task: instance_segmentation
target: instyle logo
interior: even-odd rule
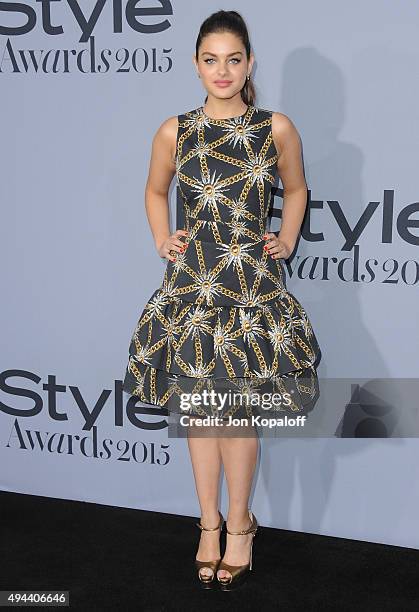
[[[144,430],[159,430],[167,427],[167,409],[150,407],[144,408],[137,406],[138,399],[131,395],[128,400],[124,409],[122,381],[116,379],[114,390],[104,389],[93,406],[89,406],[83,397],[82,393],[78,386],[58,384],[55,375],[48,375],[47,382],[42,383],[41,377],[29,371],[17,369],[4,370],[0,375],[0,392],[7,394],[10,398],[17,397],[27,398],[28,407],[16,407],[9,403],[0,402],[0,412],[17,417],[35,417],[45,410],[53,421],[69,421],[69,414],[60,407],[60,398],[62,394],[69,394],[73,400],[73,406],[70,412],[72,417],[76,416],[84,431],[90,431],[100,418],[102,412],[112,410],[115,427],[124,427],[126,418],[134,427]],[[32,385],[33,389],[28,389],[18,384],[13,384],[8,380],[17,378]],[[159,421],[144,421],[139,418],[140,415],[154,415],[160,417]]]
[[[62,72],[67,73],[74,69],[84,73],[104,73],[109,71],[113,64],[120,63],[115,72],[167,72],[172,66],[171,58],[166,56],[172,49],[144,48],[143,46],[132,50],[124,47],[114,50],[107,48],[101,50],[97,49],[93,34],[98,23],[112,21],[112,34],[119,35],[131,30],[141,35],[157,34],[168,30],[172,25],[168,17],[173,15],[172,3],[168,0],[159,0],[159,6],[148,7],[140,0],[97,0],[95,4],[88,8],[77,0],[36,0],[36,8],[24,2],[0,2],[0,35],[8,37],[3,47],[0,65],[0,73],[36,73],[53,74]],[[16,49],[10,38],[22,36],[39,28],[48,36],[55,36],[63,35],[65,31],[64,25],[72,22],[75,23],[80,33],[78,43],[89,43],[89,49]],[[84,55],[89,54],[90,63],[86,65]]]
[[[334,277],[345,282],[353,282],[370,283],[374,281],[392,284],[419,285],[419,262],[417,249],[412,250],[413,257],[404,259],[389,257],[380,260],[380,255],[363,260],[361,250],[365,243],[366,229],[373,228],[376,236],[373,245],[369,237],[368,252],[375,245],[391,245],[398,239],[413,247],[419,247],[419,202],[414,202],[403,206],[396,212],[394,204],[395,190],[384,190],[382,201],[370,201],[362,210],[358,218],[350,224],[343,207],[338,200],[312,200],[309,189],[306,212],[301,229],[301,238],[309,243],[333,244],[337,237],[342,240],[340,250],[349,255],[342,258],[340,253],[334,257],[314,255],[304,257],[298,255],[283,262],[290,277],[296,276],[301,279],[320,280],[330,280]],[[271,216],[282,218],[281,204],[275,203]],[[273,189],[274,196],[283,197],[283,189]],[[334,223],[325,223],[326,214]],[[328,227],[322,231],[317,229]]]
[[[41,385],[41,378],[30,371],[12,369],[0,373],[0,391],[8,395],[11,401],[7,403],[0,401],[0,413],[13,417],[8,431],[2,422],[0,444],[11,451],[27,451],[45,454],[77,456],[92,460],[106,461],[115,460],[144,465],[164,467],[170,463],[171,456],[168,444],[150,439],[110,438],[102,437],[98,423],[103,411],[113,410],[115,427],[124,427],[125,417],[138,430],[159,430],[167,426],[167,421],[162,416],[168,411],[151,407],[146,410],[136,406],[136,398],[131,396],[123,410],[122,381],[116,381],[112,405],[109,399],[112,394],[112,390],[103,390],[94,406],[89,407],[83,397],[79,387],[57,384],[55,375],[48,375],[48,382]],[[63,393],[69,393],[74,400],[70,411],[71,421],[76,420],[79,428],[81,420],[83,433],[71,431],[57,431],[58,422],[69,421],[69,414],[60,407],[60,398]],[[53,422],[41,428],[23,422],[26,418],[39,416],[42,412]],[[34,389],[28,389],[8,383],[10,378],[17,378],[33,384]],[[13,396],[26,398],[29,407],[18,407],[13,405]],[[162,417],[153,422],[138,419],[141,414],[156,415]],[[34,386],[43,391],[38,393]]]
[[[312,211],[319,210],[324,210],[328,207],[344,240],[341,251],[351,251],[361,238],[364,231],[374,218],[380,215],[380,233],[376,241],[389,244],[393,242],[395,230],[403,241],[415,246],[419,246],[419,233],[412,233],[411,228],[419,228],[419,202],[410,203],[404,207],[395,215],[394,208],[394,190],[384,190],[382,202],[378,201],[372,201],[367,204],[355,224],[351,226],[339,201],[335,200],[311,200],[311,190],[307,190],[309,195],[306,213],[301,232],[303,238],[309,242],[318,242],[327,240],[323,232],[314,232],[312,226],[318,224],[318,215]],[[281,218],[282,210],[274,208],[273,215]],[[283,197],[283,189],[276,189],[274,194]]]

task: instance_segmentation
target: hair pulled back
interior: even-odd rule
[[[199,48],[205,36],[212,33],[229,32],[238,36],[246,50],[247,59],[250,59],[251,48],[247,26],[241,15],[235,11],[228,11],[220,10],[210,15],[201,25],[196,42],[196,58],[198,59]],[[243,101],[248,105],[254,105],[256,97],[255,87],[251,75],[246,81],[240,93]],[[204,101],[207,101],[208,95]]]

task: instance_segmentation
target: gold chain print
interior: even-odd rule
[[[300,302],[286,287],[282,260],[273,260],[263,249],[272,191],[276,181],[278,156],[272,136],[272,111],[251,105],[243,115],[226,119],[212,119],[204,113],[202,106],[179,115],[176,145],[176,181],[184,208],[187,249],[182,253],[176,253],[174,261],[168,261],[161,284],[145,304],[131,338],[123,389],[146,404],[158,406],[179,414],[183,412],[180,398],[193,393],[229,393],[233,399],[221,410],[217,400],[208,405],[200,404],[188,409],[187,414],[225,418],[232,415],[269,414],[304,414],[311,410],[319,388],[315,365],[320,349],[308,315]],[[237,400],[254,393],[288,395],[289,402],[262,409]]]

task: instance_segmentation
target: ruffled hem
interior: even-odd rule
[[[155,291],[143,310],[131,339],[128,362],[123,383],[123,390],[146,403],[164,407],[173,412],[181,413],[185,410],[182,404],[185,394],[199,393],[228,394],[227,408],[220,410],[219,399],[208,406],[191,406],[188,412],[193,414],[225,416],[238,413],[249,414],[249,410],[253,413],[265,414],[269,411],[293,414],[311,411],[318,396],[318,382],[314,365],[320,352],[318,343],[305,309],[290,292],[284,291],[281,298],[249,306],[211,306],[199,303],[188,302],[159,288]],[[279,400],[279,406],[273,405],[268,409],[255,405],[250,409],[248,402],[239,399],[239,407],[236,401],[240,394],[249,397],[249,393],[256,398],[276,393],[287,397]]]
[[[268,378],[257,377],[239,378],[201,378],[173,375],[168,372],[130,360],[123,383],[123,390],[145,403],[164,408],[170,413],[204,417],[209,416],[224,419],[231,417],[238,418],[256,416],[269,417],[306,415],[313,410],[319,396],[319,388],[317,374],[314,366]]]

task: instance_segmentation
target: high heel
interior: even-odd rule
[[[198,577],[200,586],[205,589],[209,589],[212,588],[215,581],[214,579],[221,557],[217,558],[218,559],[207,561],[202,561],[195,558],[195,567],[198,573]],[[219,523],[217,527],[209,528],[203,526],[200,522],[195,523],[201,530],[210,531],[215,531],[219,529],[221,530],[224,522],[224,518],[219,510]],[[212,570],[212,575],[203,575],[200,570],[205,567]]]
[[[253,513],[248,509],[251,524],[248,529],[237,532],[231,532],[226,525],[226,530],[229,535],[245,535],[249,533],[253,534],[251,541],[249,563],[242,565],[236,566],[228,564],[223,561],[219,563],[217,571],[221,570],[225,570],[229,572],[230,576],[221,577],[217,575],[217,579],[221,590],[228,591],[232,590],[244,583],[248,574],[252,569],[252,555],[253,539],[256,533],[258,526],[257,520]]]

